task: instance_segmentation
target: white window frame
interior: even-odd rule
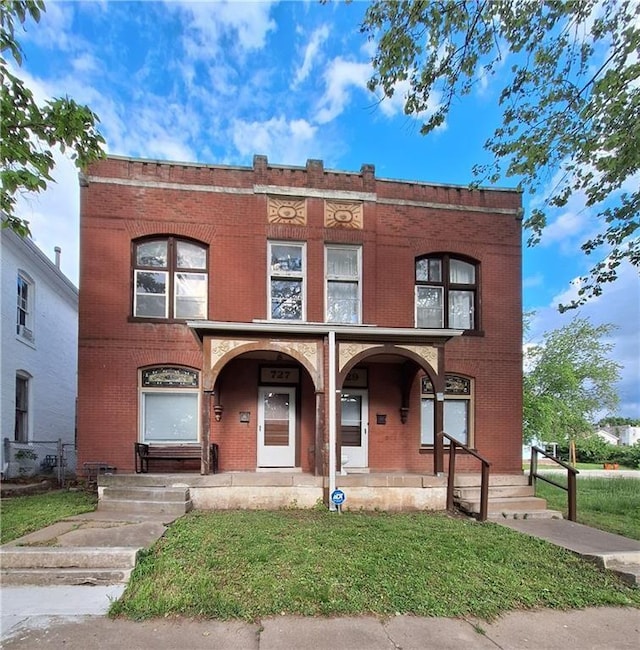
[[[362,324],[362,279],[363,275],[362,262],[362,245],[325,244],[325,275],[324,288],[325,322],[332,322],[338,324]],[[332,282],[357,283],[357,314],[355,323],[345,323],[338,321],[329,321],[329,284]],[[357,255],[358,274],[356,278],[329,274],[329,268],[328,259],[330,250],[348,250],[355,251]]]
[[[447,376],[459,377],[469,382],[469,394],[451,393],[445,392],[444,397],[443,410],[444,420],[443,424],[445,432],[455,437],[454,433],[449,432],[446,427],[447,413],[447,404],[460,402],[464,402],[466,406],[466,440],[460,440],[461,443],[471,448],[475,448],[475,434],[473,412],[474,414],[474,401],[475,383],[473,378],[463,375],[449,372]],[[430,392],[424,393],[421,390],[420,413],[421,420],[420,435],[420,443],[421,447],[432,448],[435,441],[425,442],[423,437],[425,424],[423,420],[423,406],[424,402],[431,401],[435,410],[436,399],[436,395]],[[433,417],[429,424],[432,429],[435,423]],[[448,445],[449,441],[445,439],[444,444]],[[435,437],[435,431],[432,431],[432,437]]]
[[[33,344],[35,341],[35,330],[34,326],[35,322],[34,316],[35,308],[35,284],[31,277],[23,271],[18,271],[16,289],[16,336],[21,340]],[[18,290],[21,283],[26,287],[27,296],[26,299],[26,304],[22,304],[22,300]],[[21,313],[24,313],[24,323],[21,322]]]
[[[267,254],[267,320],[290,322],[306,322],[306,305],[307,301],[306,296],[307,287],[306,256],[306,242],[279,240],[269,240]],[[301,290],[301,319],[294,319],[274,318],[272,310],[272,280],[284,280],[291,279],[295,280],[300,279],[302,285]],[[271,266],[272,252],[272,246],[282,246],[299,247],[301,250],[301,268],[300,272],[292,271],[282,271],[272,270]]]
[[[154,443],[166,445],[177,444],[195,444],[201,442],[201,400],[199,387],[183,387],[179,386],[163,387],[157,387],[143,386],[142,381],[142,369],[139,372],[139,402],[138,406],[139,420],[139,427],[138,440],[143,443],[152,444]],[[196,438],[181,438],[173,440],[162,438],[147,438],[146,433],[146,397],[149,395],[196,395],[196,401],[195,415],[196,423]]]

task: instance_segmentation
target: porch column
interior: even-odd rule
[[[442,438],[437,434],[444,430],[444,394],[446,382],[445,375],[445,359],[444,346],[438,348],[438,372],[434,386],[435,398],[435,414],[434,430],[435,434],[434,447],[434,474],[441,475],[444,473],[444,447]]]
[[[336,335],[335,331],[329,331],[328,335],[329,343],[329,361],[328,365],[329,369],[328,388],[329,396],[329,498],[336,488]],[[330,499],[329,507],[332,511],[336,509]]]
[[[324,408],[325,391],[315,391],[316,420],[315,443],[315,476],[324,476],[324,427],[325,423]]]

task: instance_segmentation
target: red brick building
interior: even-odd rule
[[[116,466],[119,473],[134,471],[133,442],[219,446],[219,472],[288,469],[326,478],[338,472],[400,472],[430,474],[435,471],[434,433],[443,429],[490,460],[493,472],[521,473],[521,194],[514,190],[478,189],[376,178],[373,166],[364,165],[359,173],[326,170],[321,161],[309,160],[305,168],[274,165],[257,155],[252,167],[200,165],[110,157],[91,165],[82,179],[78,429],[79,463],[98,460]],[[205,459],[190,468],[209,472]]]

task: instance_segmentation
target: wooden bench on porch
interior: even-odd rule
[[[148,473],[149,461],[176,461],[197,460],[201,459],[202,449],[200,444],[190,444],[166,445],[139,443],[134,443],[135,461],[135,469],[136,473]],[[218,443],[211,443],[209,446],[209,454],[210,468],[213,474],[218,472]]]

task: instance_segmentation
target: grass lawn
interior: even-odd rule
[[[66,517],[94,510],[96,506],[96,496],[83,491],[71,492],[64,489],[32,495],[6,498],[2,499],[0,507],[0,543],[6,543],[56,522]]]
[[[110,614],[138,619],[173,615],[250,620],[281,614],[336,616],[370,614],[391,616],[397,613],[449,617],[475,616],[488,619],[512,609],[545,607],[562,609],[600,605],[623,605],[640,607],[640,590],[628,587],[606,572],[564,550],[503,527],[440,514],[332,513],[322,510],[286,510],[274,512],[256,511],[193,512],[173,523],[165,535],[141,557],[122,599],[112,604]]]
[[[640,480],[626,477],[613,478],[583,477],[579,475],[577,479],[577,519],[580,523],[640,540]],[[567,492],[539,480],[536,483],[536,495],[547,499],[548,507],[563,512],[567,517]],[[566,476],[553,475],[552,480],[566,485]]]

